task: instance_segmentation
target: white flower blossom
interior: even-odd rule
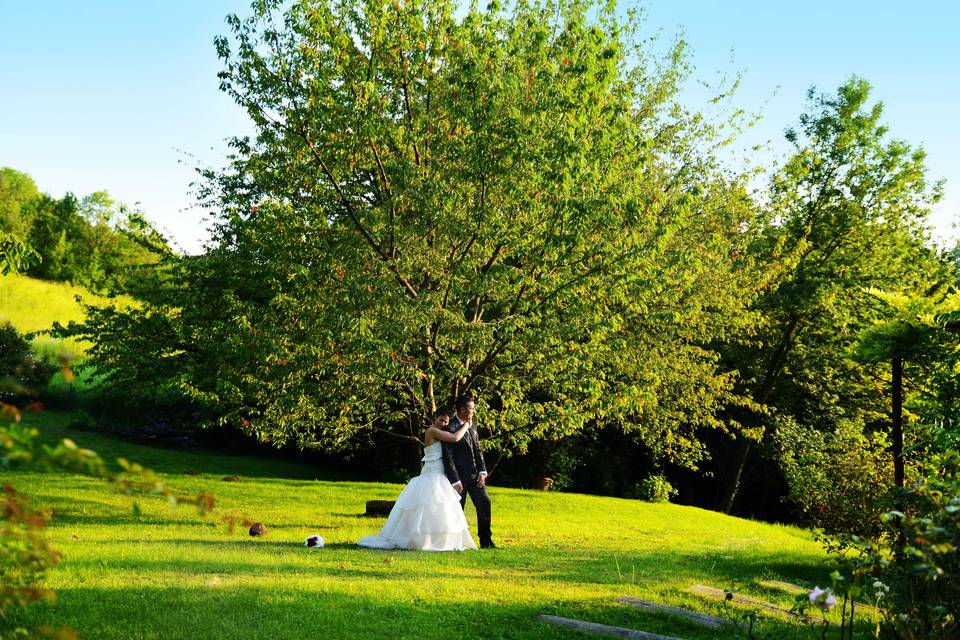
[[[815,604],[824,593],[826,593],[826,590],[822,589],[817,585],[809,594],[809,600],[811,604]]]
[[[877,580],[872,585],[878,599],[883,597],[889,593],[890,587],[886,585],[881,581]]]
[[[832,609],[836,606],[836,598],[830,588],[822,589],[817,585],[808,595],[810,603],[823,610],[828,611]]]

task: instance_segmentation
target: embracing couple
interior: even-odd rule
[[[402,490],[379,535],[365,537],[358,542],[359,546],[384,549],[407,549],[437,551],[476,549],[476,544],[470,534],[463,511],[468,493],[477,512],[480,548],[495,548],[491,535],[491,504],[486,489],[486,467],[478,442],[477,429],[474,421],[475,403],[471,397],[460,397],[456,404],[456,414],[452,419],[444,409],[434,412],[432,425],[425,430],[423,441],[424,448],[423,465],[420,475],[412,479]]]

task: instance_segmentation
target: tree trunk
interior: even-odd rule
[[[756,394],[755,401],[761,405],[765,404],[772,392],[775,382],[783,368],[794,339],[795,333],[801,319],[798,314],[792,313],[789,317],[784,328],[781,338],[768,361],[763,380]],[[753,444],[751,440],[739,436],[736,441],[736,447],[732,457],[731,467],[722,488],[722,492],[718,504],[719,509],[725,513],[730,513],[732,509],[740,487],[741,478]],[[760,420],[758,416],[755,426],[760,426]]]
[[[892,362],[892,449],[894,468],[894,476],[895,486],[899,489],[904,488],[904,472],[903,445],[904,441],[902,408],[903,398],[903,357],[895,356]]]
[[[412,475],[419,475],[423,465],[422,460],[424,454],[422,443],[413,441],[409,441],[409,444],[405,447],[406,451],[405,457],[407,462],[406,466]]]

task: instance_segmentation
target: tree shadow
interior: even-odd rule
[[[414,638],[418,640],[470,638],[581,638],[582,634],[536,621],[535,615],[549,614],[698,640],[740,638],[743,632],[707,630],[663,615],[637,610],[616,602],[617,595],[633,595],[721,615],[723,605],[694,596],[685,589],[696,582],[724,588],[734,580],[749,581],[757,577],[815,581],[825,574],[816,566],[772,552],[745,554],[707,551],[698,553],[624,551],[616,548],[552,548],[506,545],[497,550],[444,554],[410,551],[363,550],[351,542],[338,542],[313,550],[294,542],[259,539],[208,539],[187,537],[152,540],[167,557],[141,559],[111,552],[75,559],[68,553],[61,566],[73,575],[112,573],[111,586],[98,589],[75,583],[58,589],[57,608],[33,607],[25,615],[30,624],[68,625],[94,638],[163,637],[232,638],[266,634],[276,638]],[[788,639],[806,637],[796,625],[771,618],[762,621],[767,636]],[[759,593],[766,601],[789,606],[790,596]],[[119,545],[143,542],[138,538],[125,537],[96,544]],[[187,585],[156,586],[171,581],[170,573],[182,575]]]
[[[553,640],[590,637],[537,620],[539,614],[558,615],[657,632],[681,630],[687,640],[730,639],[741,637],[738,630],[710,630],[648,614],[608,601],[561,602],[489,601],[473,597],[455,598],[443,593],[410,593],[405,596],[349,593],[344,591],[306,588],[263,588],[246,585],[221,585],[213,581],[206,587],[161,587],[69,588],[59,590],[57,608],[35,607],[16,621],[32,625],[55,623],[76,629],[85,637],[104,639],[177,637],[232,640],[248,637],[284,639],[322,638],[328,640],[389,637],[393,640],[474,640],[478,638],[531,638]]]

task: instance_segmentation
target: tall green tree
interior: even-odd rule
[[[0,167],[0,231],[16,234],[21,238],[25,238],[31,224],[34,210],[33,206],[40,195],[36,185],[30,176],[9,167]]]
[[[958,352],[960,348],[960,294],[953,290],[932,292],[926,296],[893,295],[879,291],[871,292],[891,309],[891,314],[863,331],[852,353],[857,360],[882,365],[890,369],[889,384],[890,410],[889,429],[892,446],[891,457],[896,487],[903,488],[907,475],[906,465],[907,449],[911,450],[915,461],[922,464],[938,459],[950,450],[956,451],[960,436],[960,395],[958,385]],[[905,425],[907,415],[915,417],[912,429]]]
[[[35,216],[30,227],[29,241],[43,259],[29,269],[29,275],[52,280],[67,280],[93,289],[120,292],[138,292],[144,269],[158,261],[154,250],[167,244],[141,213],[132,211],[102,190],[80,198],[69,193],[59,200],[45,194],[38,199]]]
[[[947,273],[929,242],[926,224],[930,207],[941,195],[941,184],[927,181],[923,151],[891,137],[882,121],[882,103],[869,104],[870,85],[854,77],[832,94],[809,93],[810,109],[800,117],[799,128],[787,130],[786,138],[794,145],[793,153],[772,178],[768,205],[773,222],[762,231],[755,249],[766,255],[781,254],[787,267],[776,287],[758,301],[755,308],[764,315],[764,327],[752,342],[728,352],[745,384],[744,391],[765,410],[737,414],[746,428],[724,456],[720,509],[731,511],[749,457],[757,442],[766,443],[772,424],[771,413],[782,412],[804,424],[817,423],[826,431],[840,419],[883,420],[886,412],[868,380],[872,374],[847,357],[860,332],[884,314],[883,305],[867,292],[869,288],[906,292],[922,291],[945,280]]]
[[[622,22],[612,4],[544,1],[471,8],[458,20],[450,0],[330,2],[256,2],[250,18],[229,17],[231,36],[218,39],[222,88],[247,110],[256,127],[255,139],[234,139],[235,157],[225,172],[207,172],[202,194],[214,217],[213,238],[205,254],[170,263],[171,285],[141,309],[92,311],[87,333],[98,340],[92,357],[120,380],[147,388],[164,378],[221,416],[274,441],[333,448],[377,431],[415,442],[430,410],[467,391],[478,396],[488,443],[503,451],[523,450],[530,438],[613,424],[658,443],[661,451],[693,465],[703,454],[696,429],[725,426],[715,409],[732,400],[733,377],[719,370],[716,353],[702,346],[752,321],[747,305],[762,283],[746,245],[756,212],[742,177],[722,171],[712,151],[723,142],[714,125],[678,104],[676,92],[688,69],[681,42],[664,58],[651,57],[633,16]]]

